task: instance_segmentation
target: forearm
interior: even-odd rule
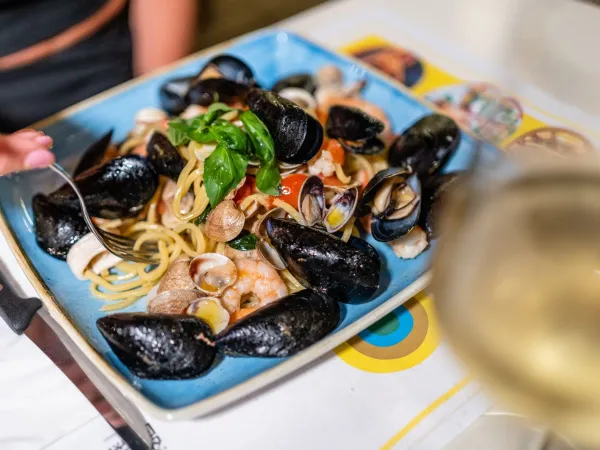
[[[197,0],[131,0],[130,21],[133,38],[134,70],[136,75],[144,74],[183,57],[190,53],[193,49],[195,39],[198,4]]]

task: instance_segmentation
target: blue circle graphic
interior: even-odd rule
[[[403,340],[409,335],[413,328],[414,322],[412,315],[404,306],[401,306],[359,334],[360,338],[370,344],[379,347],[387,347],[395,345]]]

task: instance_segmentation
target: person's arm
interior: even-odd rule
[[[130,22],[133,40],[134,71],[136,75],[141,75],[188,55],[193,49],[196,31],[198,0],[132,0],[130,7]]]

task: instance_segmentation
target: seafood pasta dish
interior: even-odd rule
[[[95,224],[104,230],[134,239],[136,250],[157,246],[152,264],[124,260],[106,250],[86,226],[75,193],[66,185],[48,194],[38,194],[32,199],[37,243],[48,254],[66,261],[75,276],[88,284],[93,295],[103,302],[102,310],[110,313],[98,320],[96,325],[118,358],[138,377],[157,379],[197,378],[213,366],[218,356],[286,357],[303,350],[333,331],[340,321],[340,302],[351,304],[368,302],[380,288],[381,261],[377,250],[364,239],[367,235],[390,246],[398,258],[416,258],[437,234],[436,212],[459,174],[440,172],[460,144],[461,130],[450,117],[430,113],[396,136],[385,111],[360,96],[367,82],[345,82],[339,68],[324,65],[314,74],[293,74],[266,89],[257,84],[250,64],[227,54],[212,58],[197,74],[167,81],[160,88],[161,109],[145,108],[136,112],[135,125],[123,142],[113,143],[111,131],[85,150],[73,174]],[[146,312],[115,312],[144,301]]]

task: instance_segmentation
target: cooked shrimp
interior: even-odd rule
[[[222,303],[225,309],[231,314],[237,312],[240,308],[242,300],[249,294],[253,294],[258,300],[258,305],[263,306],[273,302],[287,295],[288,291],[287,287],[276,270],[264,262],[246,258],[242,258],[234,261],[238,271],[238,277],[236,282],[224,291],[222,298]]]
[[[428,242],[426,233],[421,228],[417,226],[406,235],[400,238],[390,242],[390,244],[395,254],[399,257],[405,259],[411,259],[415,258],[423,252],[428,246]]]
[[[335,166],[332,153],[327,150],[321,150],[320,156],[308,162],[308,170],[311,175],[322,175],[325,177],[329,177],[335,174]]]
[[[385,128],[379,137],[388,145],[390,144],[393,138],[393,133],[389,119],[385,112],[380,107],[361,98],[356,96],[348,97],[336,95],[330,95],[325,97],[319,105],[319,115],[326,117],[331,106],[339,105],[358,108],[367,114],[376,118],[384,123]]]

